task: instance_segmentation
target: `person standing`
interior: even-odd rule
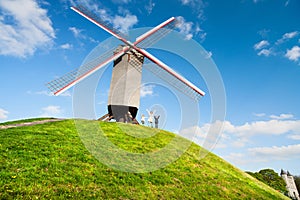
[[[147,108],[148,116],[149,114],[148,121],[148,127],[149,125],[152,129],[153,127],[153,120],[154,112],[153,111],[149,111]]]
[[[158,128],[158,126],[160,115],[156,116],[154,116],[155,124],[155,128]]]
[[[141,119],[141,124],[144,125],[145,123],[145,116],[146,115],[142,114]]]

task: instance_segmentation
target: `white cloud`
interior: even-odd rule
[[[282,38],[283,39],[289,39],[293,38],[298,35],[298,31],[293,31],[295,32],[285,33]]]
[[[281,50],[277,48],[279,48],[278,44],[279,45],[299,35],[299,32],[297,31],[292,31],[294,32],[290,32],[283,34],[283,36],[274,43],[276,44],[272,44],[269,48],[270,44],[267,40],[263,40],[257,43],[252,47],[259,52],[256,54],[259,56],[265,56],[267,57],[271,55],[282,55],[282,54],[290,60],[294,61],[298,61],[300,57],[300,47],[298,46],[294,46],[293,48],[289,49],[287,49],[285,53]],[[266,36],[269,31],[270,30],[263,30],[258,32],[262,37],[266,37]],[[300,39],[298,39],[298,42],[300,42]]]
[[[294,117],[288,114],[283,114],[279,116],[272,116],[274,119],[266,121],[260,121],[248,122],[241,125],[234,125],[229,121],[217,121],[214,123],[207,123],[200,127],[193,127],[180,131],[187,136],[187,133],[192,134],[187,138],[193,139],[197,139],[194,141],[201,145],[204,141],[204,139],[209,139],[210,142],[216,142],[221,135],[221,140],[219,145],[223,146],[227,145],[235,147],[242,147],[249,143],[249,138],[258,135],[282,135],[286,134],[290,139],[297,139],[300,132],[300,120],[285,120]],[[195,138],[193,134],[197,134]]]
[[[256,54],[259,56],[263,55],[267,57],[271,54],[271,50],[266,49],[262,49],[261,51]]]
[[[59,47],[62,49],[72,49],[73,46],[71,44],[67,43],[64,44]]]
[[[58,96],[68,97],[71,97],[72,95],[70,91],[66,91],[62,93]]]
[[[229,122],[225,123],[224,132],[229,133],[231,133],[240,137],[250,137],[256,135],[279,135],[288,134],[288,137],[292,139],[290,135],[294,135],[300,132],[300,120],[285,120],[293,117],[292,115],[287,115],[283,114],[279,116],[271,116],[274,118],[278,118],[266,121],[258,121],[242,124],[244,125],[236,126],[233,125]]]
[[[145,8],[148,13],[149,16],[152,12],[156,4],[151,0],[149,0],[149,2],[145,7]]]
[[[114,15],[110,13],[106,10],[99,8],[99,4],[96,4],[94,1],[86,0],[78,3],[84,7],[85,7],[96,15],[100,17],[104,21],[109,24],[114,28],[117,29],[123,33],[127,33],[131,27],[132,28],[137,22],[138,24],[138,19],[136,15],[132,15],[129,11],[120,6],[118,10],[118,12],[122,15]],[[72,26],[70,29],[73,33],[75,36],[80,37],[84,36],[81,32],[83,31]],[[132,1],[130,0],[113,0],[114,3],[125,4],[129,3]],[[84,37],[83,39],[88,39],[92,41],[93,42],[97,42],[91,40],[91,38]],[[77,5],[73,1],[72,5]]]
[[[191,34],[187,34],[185,39],[188,40],[192,39],[193,38],[193,34],[189,33]]]
[[[280,44],[284,42],[297,36],[299,33],[298,31],[294,31],[292,32],[286,33],[281,37],[283,38],[281,38],[278,40],[277,40],[276,44]]]
[[[186,5],[190,3],[192,1],[190,0],[181,0],[181,3],[184,5]]]
[[[27,91],[27,94],[44,95],[47,96],[54,96],[54,95],[53,93],[49,91],[44,90],[42,91],[33,92],[31,91]],[[59,96],[69,97],[72,96],[70,92],[71,91],[66,91],[61,94]]]
[[[200,24],[196,24],[195,32],[197,33],[202,31],[202,30],[199,25]]]
[[[265,40],[263,40],[259,42],[254,45],[254,49],[257,50],[261,49],[268,46],[269,44],[269,42]]]
[[[101,101],[97,103],[100,105],[102,105],[108,103],[104,101]]]
[[[75,27],[69,27],[69,29],[73,34],[75,38],[84,38],[86,37],[82,34],[82,30]]]
[[[130,0],[112,0],[112,2],[120,4],[127,4],[132,1]]]
[[[300,57],[300,48],[299,46],[295,46],[291,49],[287,50],[286,55],[285,53],[285,57],[286,57],[290,60],[294,61],[298,61],[298,60]]]
[[[207,55],[204,57],[207,59],[211,58],[213,54],[212,53],[211,51],[207,52]]]
[[[190,127],[179,131],[180,135],[193,141],[199,145],[209,150],[213,149],[214,148],[226,148],[228,144],[227,145],[225,141],[229,139],[228,135],[224,134],[223,133],[224,123],[220,121],[210,124],[205,124],[201,127],[197,126]]]
[[[290,119],[294,117],[292,114],[280,114],[279,116],[273,115],[270,116],[270,118],[279,120]]]
[[[42,108],[42,112],[41,116],[46,117],[58,117],[62,112],[62,111],[60,107],[61,106],[55,106],[52,105]]]
[[[156,86],[152,85],[142,85],[141,89],[140,90],[140,95],[141,97],[152,96],[154,93],[154,87]]]
[[[289,136],[287,137],[293,140],[300,140],[300,133],[296,134],[287,135]]]
[[[265,158],[269,160],[271,159],[278,160],[282,160],[294,158],[300,158],[300,144],[295,144],[297,145],[280,146],[264,147],[260,147],[252,148],[248,149],[248,150],[250,154],[251,155],[255,157],[261,157]]]
[[[283,121],[279,120],[271,120],[267,121],[257,121],[249,123],[246,123],[240,126],[235,126],[228,122],[228,126],[226,128],[225,126],[225,131],[229,132],[230,133],[234,133],[238,135],[244,135],[251,136],[260,134],[273,135],[280,135],[285,134],[291,132],[295,132],[300,131],[300,120],[287,120]]]
[[[229,160],[228,161],[237,165],[244,165],[245,168],[248,168],[249,164],[253,165],[256,167],[260,166],[262,168],[266,168],[265,164],[261,164],[264,163],[274,163],[275,160],[279,161],[286,160],[293,161],[291,160],[296,160],[300,158],[300,144],[295,144],[297,145],[276,146],[268,147],[260,147],[250,148],[245,151],[247,152],[241,153],[237,153],[233,152],[227,155],[223,156],[224,159]]]
[[[285,3],[285,7],[287,7],[289,5],[290,1],[291,0],[287,0]]]
[[[202,9],[203,8],[205,7],[205,3],[201,0],[180,0],[180,1],[182,5],[187,5],[192,7],[199,6],[200,8],[200,5]]]
[[[249,144],[249,140],[245,137],[240,137],[242,138],[236,138],[231,142],[230,146],[237,148],[240,148],[245,147],[248,142]]]
[[[76,28],[77,27],[69,27],[69,30],[73,33],[74,37],[78,39],[89,40],[91,42],[95,43],[99,43],[99,42],[92,38],[87,36],[83,33],[84,31],[84,30]],[[64,44],[67,45],[64,47],[72,48],[72,45],[68,44]]]
[[[207,33],[201,33],[200,36],[201,42],[202,42],[206,39]]]
[[[112,21],[114,28],[118,29],[119,30],[123,33],[127,33],[131,27],[132,28],[138,21],[137,17],[134,15],[130,15],[132,14],[127,13],[125,17],[119,16],[120,15],[115,16],[113,20]]]
[[[209,59],[212,57],[213,53],[210,51],[201,51],[200,53],[205,59]]]
[[[266,38],[268,35],[270,31],[269,29],[263,29],[259,31],[258,30],[258,34],[263,38]]]
[[[295,32],[286,33],[281,37],[284,39],[290,39],[298,35],[298,31],[293,31]]]
[[[33,94],[41,95],[50,96],[54,96],[51,92],[47,91],[43,90],[45,91],[38,91]],[[28,94],[32,94],[32,92],[30,91],[28,91]]]
[[[0,120],[7,119],[8,116],[6,115],[9,114],[9,112],[1,108],[0,109]]]
[[[267,115],[264,113],[254,113],[253,115],[257,117],[263,117]]]
[[[204,9],[206,6],[206,2],[205,4],[203,0],[180,0],[180,1],[182,5],[191,7],[193,10],[193,12],[197,13],[199,19],[200,18],[205,18],[203,17],[204,13]]]
[[[20,0],[16,1],[8,0],[0,0],[0,8],[1,12],[0,19],[0,55],[7,55],[25,58],[25,57],[33,55],[37,49],[50,48],[53,44],[53,40],[55,37],[55,33],[50,19],[47,15],[47,10],[40,7],[36,0]]]
[[[182,16],[178,16],[177,19],[177,23],[176,27],[178,28],[180,33],[184,35],[185,35],[185,39],[188,40],[192,39],[193,35],[193,28],[192,30],[193,26],[193,23],[191,22],[186,22],[186,21]]]
[[[225,131],[239,135],[250,135],[248,136],[261,134],[272,135],[280,135],[285,134],[291,132],[296,132],[300,131],[300,120],[283,120],[285,121],[277,120],[270,120],[268,121],[257,121],[249,123],[245,123],[244,125],[239,126],[235,126],[233,125],[229,122],[227,122],[227,126],[224,127]]]

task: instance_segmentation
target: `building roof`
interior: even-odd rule
[[[282,168],[281,171],[280,175],[287,174]]]

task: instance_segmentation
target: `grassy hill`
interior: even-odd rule
[[[73,119],[30,126],[0,130],[0,199],[81,199],[85,198],[92,199],[285,199],[283,195],[251,177],[210,152],[204,159],[198,159],[199,151],[206,151],[194,144],[176,161],[166,167],[159,170],[147,173],[133,173],[117,171],[107,167],[92,156],[82,143],[76,130]],[[120,124],[90,121],[84,123],[93,123],[108,131],[106,135],[116,145],[131,152],[144,152],[155,151],[165,145],[173,138],[174,134],[162,130],[154,136],[146,139],[139,138],[124,134],[120,131]],[[121,127],[134,134],[138,133],[151,134],[150,128],[122,123]],[[183,144],[186,139],[182,139]]]

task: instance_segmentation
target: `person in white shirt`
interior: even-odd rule
[[[148,116],[149,114],[148,121],[148,127],[149,125],[152,129],[153,127],[153,120],[154,112],[156,111],[149,111],[147,108]]]

